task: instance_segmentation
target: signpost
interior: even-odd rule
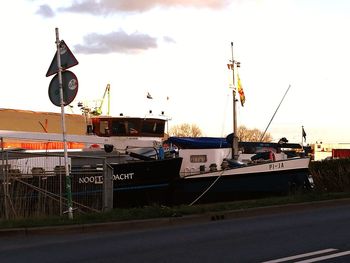
[[[71,180],[70,176],[68,163],[67,142],[66,135],[65,116],[64,107],[70,104],[74,99],[77,93],[78,89],[78,81],[75,75],[71,72],[65,70],[78,64],[78,62],[63,40],[61,42],[59,39],[59,33],[58,28],[55,29],[56,37],[56,45],[57,51],[46,74],[47,77],[52,75],[56,73],[56,74],[50,83],[49,90],[49,97],[52,103],[57,106],[61,106],[61,121],[64,149],[65,174],[66,182],[67,203],[68,211],[68,215],[69,219],[73,219],[72,195],[71,188]]]

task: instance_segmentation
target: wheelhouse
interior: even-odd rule
[[[165,119],[147,118],[118,117],[99,117],[97,118],[92,118],[92,127],[93,133],[98,136],[105,137],[119,136],[120,137],[124,136],[133,137],[164,137]]]

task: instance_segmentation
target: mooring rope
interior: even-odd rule
[[[194,204],[208,192],[212,187],[221,177],[224,171],[224,169],[221,173],[208,188],[199,196],[192,202],[187,206],[192,206]]]
[[[187,206],[192,206],[194,204],[206,194],[215,184],[218,180],[222,177],[223,173],[225,170],[222,170],[221,172],[211,185],[200,195],[192,202]],[[227,157],[222,159],[225,160],[230,154],[229,152],[226,156]]]

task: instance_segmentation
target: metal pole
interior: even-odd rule
[[[236,160],[238,159],[238,144],[237,127],[237,123],[236,104],[236,99],[235,80],[235,63],[233,53],[233,42],[231,42],[231,46],[232,62],[232,66],[233,91],[233,133],[232,152],[232,158]]]
[[[301,140],[302,151],[303,149],[304,151],[303,143],[304,145],[304,135],[303,137],[304,126],[302,126]]]
[[[5,219],[8,220],[9,218],[8,208],[7,193],[7,189],[6,185],[7,179],[6,180],[7,174],[7,168],[6,170],[7,161],[5,164],[5,159],[4,144],[3,137],[1,137],[1,141],[2,157],[2,169],[1,180],[0,180],[3,185],[4,195],[4,205]]]
[[[60,215],[61,217],[63,213],[63,209],[62,194],[62,173],[61,169],[62,163],[61,164],[61,159],[63,158],[59,157],[59,166],[57,171],[59,175],[59,192],[60,196],[59,200],[61,201],[59,201],[60,207]]]
[[[60,51],[60,46],[59,33],[58,28],[55,29],[56,35],[57,59],[57,64],[59,71],[58,70],[59,87],[60,95],[61,117],[61,122],[63,138],[64,148],[64,159],[65,165],[66,185],[67,201],[68,211],[68,215],[69,219],[73,219],[72,197],[71,188],[71,180],[69,172],[68,159],[67,148],[66,131],[65,122],[64,101],[63,93],[62,72],[61,62]]]

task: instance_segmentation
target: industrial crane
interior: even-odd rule
[[[102,114],[102,108],[106,95],[108,96],[108,102],[107,115],[110,115],[110,84],[107,84],[106,88],[105,89],[104,94],[101,101],[99,106],[97,107],[92,111],[91,112],[92,115],[98,116]]]

